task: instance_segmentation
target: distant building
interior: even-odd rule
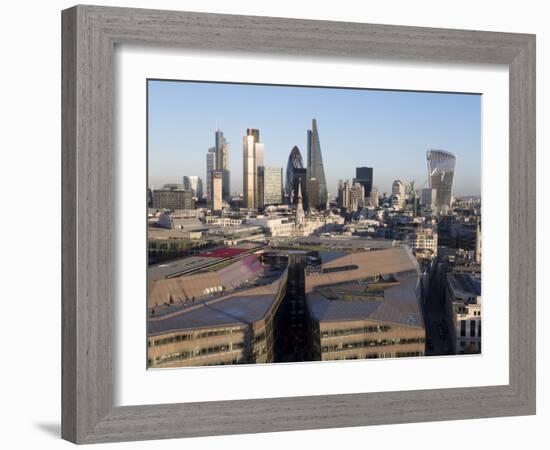
[[[256,225],[262,227],[266,235],[272,237],[289,237],[293,235],[294,227],[294,223],[291,219],[283,217],[260,217],[249,220],[249,224]]]
[[[349,210],[351,209],[351,186],[348,180],[344,181],[339,179],[338,190],[338,204],[339,208]]]
[[[297,205],[297,195],[299,188],[302,196],[302,202],[305,209],[309,206],[309,193],[307,189],[307,169],[303,168],[294,170],[293,190],[291,197],[292,197],[292,204]]]
[[[356,181],[350,189],[350,197],[351,195],[350,202],[351,202],[350,209],[355,212],[361,210],[365,205],[365,193],[363,185]]]
[[[305,224],[305,215],[303,207],[301,188],[301,184],[298,184],[297,199],[297,205],[295,215],[295,219],[296,229],[300,231],[304,228]]]
[[[419,250],[421,251],[425,250],[429,250],[433,256],[437,256],[438,237],[437,233],[438,232],[431,228],[422,228],[407,234],[404,240],[406,244],[411,250],[415,251]]]
[[[436,211],[437,207],[437,190],[432,188],[426,188],[421,190],[421,205],[424,210]]]
[[[379,207],[379,194],[378,189],[374,188],[372,188],[369,201],[370,206],[377,208]]]
[[[192,191],[192,196],[200,200],[203,196],[203,185],[202,180],[199,176],[195,176],[191,175],[192,176],[183,176],[183,189]]]
[[[476,233],[476,247],[475,260],[476,264],[481,265],[481,251],[482,245],[481,224],[481,220],[477,220]]]
[[[438,209],[444,208],[449,209],[452,204],[452,185],[454,174],[456,158],[454,154],[441,150],[428,150],[427,155],[429,187],[437,190],[436,195],[436,205]]]
[[[259,184],[258,182],[259,190],[259,207],[262,208],[271,205],[279,205],[283,203],[282,168],[274,167],[262,167],[261,165],[258,169]]]
[[[292,193],[294,180],[294,169],[303,169],[304,167],[303,159],[298,147],[294,146],[291,151],[288,160],[286,169],[285,180],[285,197],[290,198]]]
[[[244,207],[250,209],[257,209],[260,203],[258,190],[258,167],[264,167],[264,144],[260,143],[260,134],[258,129],[247,129],[247,133],[243,138],[243,193]]]
[[[222,131],[218,130],[215,133],[215,157],[216,161],[215,166],[215,170],[222,173],[222,198],[227,201],[230,197],[231,193],[230,182],[229,152],[230,148],[229,144],[226,140]]]
[[[361,184],[364,188],[365,196],[370,198],[373,184],[373,168],[369,167],[356,167],[356,176],[353,180],[354,185],[357,182]]]
[[[319,181],[315,178],[309,178],[307,185],[307,191],[308,195],[307,208],[313,208],[319,210],[325,208],[325,205],[320,205],[319,192]]]
[[[212,172],[216,170],[216,149],[217,148],[213,147],[208,150],[207,154],[206,163],[207,183],[206,188],[206,192],[209,203],[211,203],[212,199]]]
[[[212,174],[212,211],[221,211],[223,204],[223,195],[222,191],[223,179],[223,173],[219,171],[213,171]]]
[[[398,209],[402,209],[405,204],[405,184],[400,180],[395,180],[392,185],[392,194],[390,198],[391,205]]]
[[[318,193],[315,195],[318,199],[319,205],[323,205],[324,209],[328,198],[328,194],[324,168],[317,125],[316,119],[312,119],[312,126],[311,130],[308,130],[307,137],[308,137],[307,144],[307,180],[314,178],[318,181]]]
[[[152,191],[153,201],[153,208],[160,209],[178,210],[193,209],[195,208],[192,192],[184,189],[159,189]]]
[[[452,337],[451,341],[452,343],[454,352],[458,354],[467,353],[481,353],[481,306],[482,302],[481,291],[481,275],[476,274],[456,273],[448,273],[446,280],[446,296],[445,300],[447,309],[448,320]]]

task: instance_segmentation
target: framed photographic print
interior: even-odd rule
[[[531,414],[535,412],[535,44],[533,35],[86,6],[63,10],[63,438],[80,443],[200,436]]]

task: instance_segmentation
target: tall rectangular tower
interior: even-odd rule
[[[369,167],[356,167],[356,176],[353,180],[353,183],[359,182],[364,188],[365,193],[365,197],[370,197],[372,189],[373,181],[373,168]]]
[[[207,172],[206,181],[206,191],[208,202],[211,203],[212,199],[212,172],[216,170],[216,147],[212,147],[208,149],[206,157],[206,174]]]
[[[258,167],[263,167],[264,163],[264,144],[260,143],[260,135],[259,130],[249,128],[246,135],[243,138],[243,192],[244,208],[256,209],[260,206],[259,193]]]

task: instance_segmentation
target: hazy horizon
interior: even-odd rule
[[[414,181],[417,188],[427,187],[426,150],[443,149],[456,154],[456,165],[453,186],[453,196],[479,196],[481,180],[481,95],[357,89],[279,86],[176,81],[148,80],[148,178],[150,187],[158,188],[167,183],[182,183],[183,175],[198,175],[206,182],[206,153],[214,144],[214,133],[218,129],[222,130],[230,146],[231,192],[242,193],[242,138],[248,128],[258,128],[265,147],[265,165],[285,168],[291,149],[297,145],[307,165],[307,133],[313,118],[317,119],[322,154],[329,194],[336,195],[338,179],[354,179],[356,167],[365,166],[374,168],[373,185],[382,193],[391,191],[391,183],[398,178],[407,183]]]

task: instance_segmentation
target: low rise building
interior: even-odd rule
[[[477,274],[459,273],[448,273],[446,277],[445,290],[445,300],[449,325],[454,353],[460,354],[469,353],[481,353],[481,306],[482,302],[481,291],[481,276]]]

